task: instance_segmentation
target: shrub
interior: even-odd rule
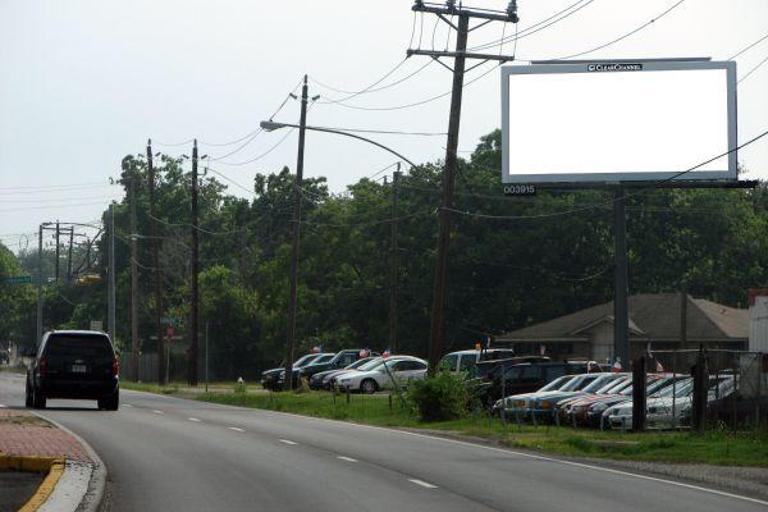
[[[440,372],[436,375],[412,382],[408,394],[408,399],[414,406],[422,421],[442,421],[458,419],[466,415],[469,398],[466,383],[465,377],[447,372]]]

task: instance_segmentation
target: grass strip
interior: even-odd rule
[[[203,393],[196,396],[198,400],[236,406],[278,411],[379,426],[422,429],[441,433],[475,437],[492,441],[501,445],[569,456],[672,463],[696,463],[721,465],[768,467],[768,430],[758,430],[741,432],[711,431],[701,434],[686,432],[666,432],[626,433],[565,427],[504,424],[498,419],[484,415],[472,416],[453,421],[437,422],[421,422],[411,408],[402,406],[394,396],[391,401],[387,395],[335,395],[326,392],[290,393]]]

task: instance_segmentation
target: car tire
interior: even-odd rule
[[[28,381],[26,382],[25,401],[25,405],[28,409],[33,407],[33,398],[30,385]]]
[[[98,408],[109,411],[117,411],[119,408],[119,389],[113,395],[107,398],[98,400]]]
[[[368,394],[372,394],[376,392],[378,387],[376,383],[373,379],[367,379],[362,381],[360,385],[360,389],[362,393]]]
[[[32,403],[32,407],[36,409],[46,409],[46,402],[47,402],[46,398],[42,393],[37,390],[33,388]]]

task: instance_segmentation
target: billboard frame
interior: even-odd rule
[[[629,59],[570,61],[536,61],[530,65],[520,66],[502,66],[501,71],[502,118],[502,185],[534,185],[539,188],[600,188],[619,185],[630,187],[652,186],[654,182],[668,181],[672,183],[685,182],[691,187],[695,187],[695,183],[729,183],[738,180],[737,137],[737,88],[736,63],[732,61],[716,61],[690,58],[686,59]],[[509,162],[510,148],[509,134],[510,122],[510,77],[514,75],[578,73],[602,72],[617,73],[652,71],[677,71],[682,70],[726,70],[726,82],[728,157],[728,169],[724,171],[691,171],[681,175],[685,169],[656,172],[619,172],[603,173],[565,172],[554,174],[510,174]],[[627,66],[640,65],[643,69],[598,70],[596,66]],[[699,162],[690,162],[695,165]]]

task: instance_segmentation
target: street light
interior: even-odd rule
[[[364,141],[374,145],[396,156],[407,163],[412,167],[416,167],[416,164],[398,152],[378,142],[346,131],[336,129],[306,125],[304,128],[307,130],[336,134]],[[270,121],[262,121],[259,126],[266,131],[272,131],[283,128],[300,128],[300,125],[287,123],[277,122],[269,120]]]

